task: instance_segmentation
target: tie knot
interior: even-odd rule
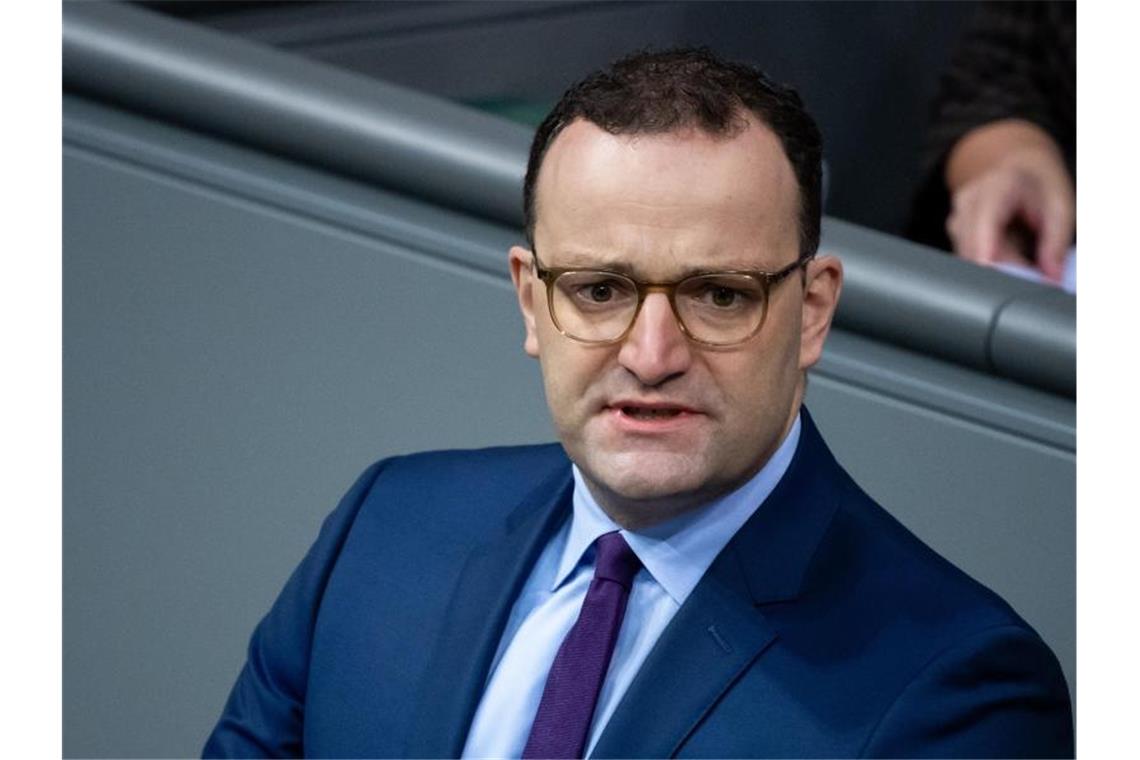
[[[630,590],[632,580],[641,566],[641,561],[618,532],[612,532],[601,535],[596,541],[595,579],[605,579],[613,581]]]

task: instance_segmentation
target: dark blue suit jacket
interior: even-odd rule
[[[961,757],[1070,756],[1074,753],[1070,701],[1059,665],[1044,643],[1003,601],[934,553],[863,493],[836,463],[805,411],[801,438],[792,463],[776,489],[725,548],[661,637],[621,702],[595,749],[594,757]],[[382,461],[365,472],[325,523],[318,539],[252,637],[248,659],[204,752],[208,756],[451,757],[460,753],[512,603],[544,544],[569,513],[572,482],[568,460],[559,445],[420,454]]]

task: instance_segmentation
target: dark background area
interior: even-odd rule
[[[724,56],[748,61],[798,89],[823,130],[830,178],[826,214],[895,234],[902,234],[919,176],[919,154],[938,77],[976,3],[967,2],[168,2],[144,3],[147,7],[350,70],[465,103],[534,125],[567,86],[585,74],[636,48],[706,44]]]

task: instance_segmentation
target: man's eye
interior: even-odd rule
[[[681,293],[689,298],[695,307],[710,311],[733,312],[750,310],[763,300],[763,294],[745,277],[730,278],[702,279],[692,281],[682,286]]]
[[[727,308],[736,305],[742,296],[739,292],[731,288],[723,287],[711,287],[707,294],[707,298],[712,305],[723,308]]]
[[[611,279],[602,279],[594,281],[580,282],[573,291],[576,299],[585,303],[595,305],[609,304],[619,301],[625,297],[629,288],[622,283]]]
[[[699,295],[698,299],[703,305],[719,309],[730,309],[743,307],[749,300],[748,294],[738,289],[722,285],[708,285]]]
[[[591,300],[598,303],[606,302],[612,299],[613,295],[612,287],[606,283],[598,283],[588,287],[586,295]]]

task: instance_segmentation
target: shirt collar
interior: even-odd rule
[[[787,469],[800,438],[801,422],[798,413],[791,429],[776,451],[756,475],[736,490],[708,504],[670,520],[635,533],[619,527],[604,511],[591,494],[577,465],[572,467],[574,481],[573,510],[569,533],[551,591],[566,581],[596,539],[604,533],[619,530],[651,576],[679,606],[683,603],[722,549],[770,494]]]

